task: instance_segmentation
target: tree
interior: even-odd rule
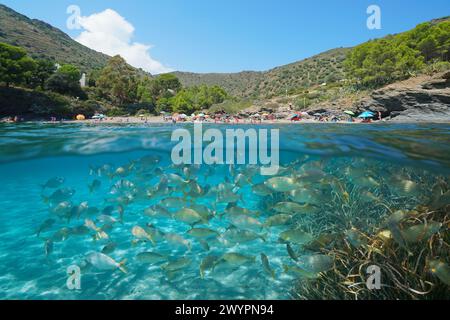
[[[398,80],[407,78],[424,69],[426,63],[431,63],[436,60],[447,61],[450,57],[450,20],[437,23],[422,23],[412,30],[399,35],[391,36],[381,39],[367,42],[356,47],[349,53],[344,63],[348,78],[352,79],[359,85],[366,87],[377,87]]]
[[[27,79],[29,79],[32,73],[36,66],[34,60],[27,56],[27,54],[25,50],[19,47],[12,46],[4,43],[0,43],[0,82],[4,82],[8,88],[12,84],[19,84],[23,83]]]
[[[85,98],[85,94],[80,86],[80,82],[81,74],[78,68],[72,65],[67,64],[60,67],[46,82],[46,89],[62,94],[66,94],[71,95],[75,97]]]
[[[156,79],[156,85],[160,90],[160,94],[163,94],[171,90],[174,96],[182,87],[181,83],[177,77],[175,75],[171,74],[161,74],[163,75],[159,75]]]
[[[198,110],[198,108],[194,103],[194,96],[191,91],[189,91],[185,89],[184,89],[178,93],[174,98],[173,103],[173,111],[180,113],[189,114],[189,115]]]
[[[164,112],[170,112],[174,111],[173,108],[173,102],[174,98],[173,97],[171,98],[161,98],[157,100],[156,105],[156,111],[157,113]]]
[[[139,103],[147,103],[154,104],[155,102],[156,97],[155,88],[155,80],[154,80],[147,76],[144,76],[139,82],[137,88],[137,98]]]
[[[135,70],[125,62],[123,58],[118,55],[111,58],[101,72],[96,82],[97,87],[99,88],[102,94],[116,104],[121,105],[135,102],[137,94],[137,75]]]
[[[45,83],[56,71],[56,66],[54,62],[49,60],[36,60],[36,67],[33,72],[31,80],[34,87],[39,86],[44,89]]]
[[[221,103],[227,99],[228,97],[228,95],[226,91],[222,88],[216,85],[212,87],[211,87],[210,91],[211,99],[212,104],[217,104]]]
[[[421,41],[418,45],[418,47],[425,59],[425,61],[429,61],[433,59],[438,54],[437,49],[438,44],[434,38],[429,36]]]
[[[91,87],[96,87],[96,83],[98,79],[100,76],[102,70],[100,69],[93,69],[88,75],[88,86]]]
[[[166,97],[168,96],[163,96],[157,99],[156,105],[156,109],[158,112],[163,111],[168,111],[166,112],[174,111],[179,113],[190,114],[203,109],[209,109],[212,105],[222,103],[228,98],[228,94],[221,87],[217,86],[209,87],[204,85],[181,89],[175,96]]]

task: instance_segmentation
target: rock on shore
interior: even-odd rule
[[[360,100],[355,106],[358,111],[370,110],[382,112],[383,116],[391,118],[392,121],[413,122],[420,121],[424,122],[428,121],[433,122],[450,122],[450,71],[438,74],[432,77],[428,76],[417,77],[390,85],[375,91],[367,98]]]

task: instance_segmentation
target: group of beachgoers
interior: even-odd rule
[[[289,122],[293,123],[300,122],[343,123],[341,122],[352,123],[371,123],[375,121],[382,121],[382,116],[381,112],[375,113],[368,111],[369,115],[366,117],[356,117],[356,114],[351,115],[347,114],[341,115],[331,114],[327,113],[319,114],[318,113],[311,115],[305,112],[293,115],[289,117],[278,117],[271,113],[262,114],[244,115],[215,114],[211,116],[207,115],[186,117],[188,116],[174,114],[176,115],[163,115],[163,122],[182,123],[221,123],[225,124],[230,123],[239,124],[243,123],[258,124],[265,122],[269,123],[280,122]]]
[[[269,113],[239,114],[232,115],[224,112],[218,112],[210,115],[202,113],[195,115],[188,116],[183,114],[177,114],[161,113],[161,117],[150,116],[142,115],[134,117],[110,117],[96,115],[87,121],[97,123],[106,122],[129,123],[150,123],[161,122],[177,124],[178,123],[204,123],[227,124],[251,124],[272,123],[289,123],[308,122],[331,123],[371,123],[375,121],[383,121],[381,112],[375,113],[367,110],[358,116],[354,113],[350,111],[346,111],[342,114],[322,113],[316,113],[312,114],[305,112],[295,113],[289,116],[280,114]],[[15,116],[2,119],[2,122],[8,122],[15,123],[24,121],[23,117]],[[61,119],[58,121],[56,117],[50,117],[49,122],[63,122],[67,119]],[[77,116],[77,121],[87,120],[85,117]]]
[[[329,122],[333,123],[340,122],[361,123],[371,123],[375,121],[382,121],[382,116],[381,112],[378,112],[376,116],[364,118],[355,117],[355,116],[346,115],[342,116],[334,115],[318,115],[314,116],[314,120],[320,122]]]
[[[167,117],[163,117],[163,121],[167,122],[171,122],[175,124],[178,123],[188,122],[197,123],[213,123],[217,124],[221,123],[226,124],[235,124],[248,123],[255,124],[262,123],[264,119],[260,117],[255,117],[245,118],[241,116],[237,115],[213,115],[215,116],[191,117],[181,117],[175,116]],[[269,120],[275,120],[274,118]]]

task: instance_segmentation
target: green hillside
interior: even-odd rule
[[[259,96],[268,97],[277,96],[287,93],[292,93],[300,88],[306,88],[324,83],[335,82],[345,78],[343,66],[343,62],[350,49],[344,48],[339,48],[325,52],[304,60],[276,68],[264,73],[261,82],[255,87],[255,93]]]
[[[338,48],[320,54],[307,59],[283,66],[275,68],[265,72],[253,72],[249,71],[237,73],[217,73],[201,74],[181,72],[175,73],[183,85],[189,87],[203,84],[221,86],[231,94],[240,97],[255,97],[268,98],[285,94],[286,90],[290,93],[301,88],[306,88],[326,82],[335,82],[344,78],[343,62],[350,49],[344,48]]]
[[[409,31],[395,35],[390,35],[384,38],[364,43],[354,48],[337,48],[317,55],[310,58],[262,72],[218,73],[200,74],[181,72],[175,73],[183,85],[188,87],[205,84],[221,86],[231,94],[238,97],[253,98],[270,98],[285,95],[287,90],[288,95],[300,93],[305,89],[311,88],[324,83],[334,83],[347,78],[349,73],[352,80],[357,72],[348,67],[350,63],[344,63],[350,52],[350,60],[354,58],[353,54],[362,50],[368,46],[379,45],[381,51],[374,54],[374,61],[369,61],[365,64],[373,66],[374,73],[382,75],[384,71],[380,69],[386,60],[385,53],[395,51],[387,48],[386,44],[391,45],[392,39],[405,44],[412,49],[411,54],[417,57],[423,56],[426,63],[430,63],[426,50],[435,53],[448,51],[448,25],[449,17],[443,17],[420,25]],[[432,58],[445,61],[449,57],[441,54]],[[396,76],[394,72],[387,72],[387,76]],[[405,77],[395,77],[390,80],[397,80]],[[413,74],[410,70],[406,70],[409,75]],[[417,66],[408,69],[416,70]],[[395,59],[390,56],[389,61]],[[442,29],[436,32],[436,28]],[[366,57],[363,53],[360,57]],[[435,46],[440,45],[440,49]]]
[[[251,96],[254,92],[255,84],[258,84],[262,78],[262,72],[245,71],[237,73],[205,73],[205,74],[185,72],[173,72],[180,80],[183,86],[190,87],[202,85],[210,85],[208,86],[216,85],[222,87],[229,93],[234,96],[241,97]]]
[[[109,58],[108,56],[90,49],[80,44],[72,39],[60,30],[46,23],[39,20],[31,19],[1,4],[0,5],[0,42],[6,43],[26,49],[29,55],[35,58],[46,58],[57,62],[61,64],[72,64],[80,68],[81,71],[88,72],[93,69],[105,66]]]

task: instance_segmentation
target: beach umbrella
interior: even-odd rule
[[[370,118],[374,117],[374,113],[373,113],[369,111],[366,111],[364,112],[357,117],[360,118]]]
[[[84,115],[80,114],[76,116],[76,119],[80,121],[85,120],[86,119]]]
[[[301,112],[301,115],[304,116],[308,116],[310,115],[306,112]]]
[[[201,117],[205,117],[205,114],[203,113],[201,113],[197,116]]]
[[[351,116],[355,116],[355,113],[352,111],[347,110],[345,111],[344,112],[344,113],[350,115]]]
[[[314,116],[322,116],[322,114],[320,113],[315,113]]]
[[[185,114],[181,114],[180,113],[179,118],[183,119],[187,118],[187,115]]]
[[[294,114],[292,115],[291,115],[290,119],[300,118],[299,117],[299,115],[298,114]]]

